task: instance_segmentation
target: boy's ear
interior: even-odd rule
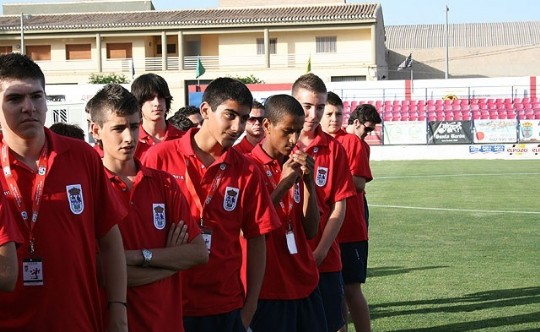
[[[361,125],[361,124],[359,119],[355,119],[353,122],[353,123],[356,129],[357,128]]]
[[[100,129],[98,125],[94,122],[91,122],[90,125],[90,132],[92,136],[96,141],[100,139]]]
[[[270,132],[271,122],[268,118],[264,118],[262,124],[264,132],[267,134]]]
[[[208,113],[211,112],[212,112],[211,106],[207,103],[209,102],[203,102],[200,106],[200,112],[203,118],[204,119],[208,119]]]

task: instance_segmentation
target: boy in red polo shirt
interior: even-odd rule
[[[92,99],[89,107],[94,123],[92,127],[93,135],[100,140],[104,150],[103,165],[119,200],[129,211],[128,216],[119,226],[124,242],[128,275],[128,320],[130,331],[183,331],[180,270],[184,270],[196,265],[206,263],[208,254],[196,223],[192,219],[186,200],[173,177],[166,172],[145,167],[133,156],[139,132],[140,114],[137,99],[128,91],[119,84],[111,84],[98,91]]]
[[[250,112],[253,99],[251,93],[243,83],[231,78],[217,78],[206,87],[200,109],[204,120],[201,128],[193,128],[179,139],[162,143],[147,152],[143,160],[146,165],[168,171],[176,178],[190,205],[192,216],[198,220],[210,254],[208,264],[183,272],[184,326],[186,331],[243,331],[248,327],[256,308],[266,263],[265,234],[279,227],[280,223],[263,180],[263,176],[255,163],[231,147],[243,131]],[[242,260],[239,238],[241,230],[247,241],[247,293],[244,292],[240,271]]]
[[[15,287],[18,276],[18,267],[16,245],[22,243],[22,238],[18,230],[14,216],[11,212],[10,207],[7,203],[4,194],[0,194],[0,266],[2,267],[0,270],[0,292],[5,292],[12,291]]]
[[[266,331],[274,332],[303,331],[327,331],[324,310],[318,286],[318,271],[307,239],[315,237],[318,230],[319,220],[319,212],[313,176],[314,159],[300,150],[294,151],[298,137],[303,127],[304,113],[302,106],[290,95],[273,95],[265,101],[266,114],[263,124],[266,139],[254,148],[249,156],[253,158],[266,176],[266,185],[270,192],[273,203],[282,222],[282,227],[266,235],[267,253],[267,264],[257,310],[251,325],[253,332]]]
[[[305,113],[305,121],[298,142],[299,148],[315,158],[315,168],[314,175],[317,192],[318,203],[322,213],[317,237],[310,242],[315,260],[318,264],[320,275],[319,287],[323,300],[327,321],[328,331],[336,331],[344,325],[344,318],[342,314],[343,286],[341,274],[341,261],[339,248],[336,238],[343,222],[346,208],[346,198],[356,195],[348,165],[347,158],[342,146],[334,138],[323,132],[319,125],[327,99],[327,91],[324,82],[316,75],[309,73],[298,78],[292,86],[292,94],[301,104]]]
[[[127,331],[126,296],[126,264],[121,235],[116,223],[127,215],[126,209],[117,202],[98,156],[86,142],[58,135],[44,127],[47,108],[45,93],[45,79],[42,71],[29,57],[15,53],[0,56],[0,95],[1,103],[0,122],[2,129],[0,152],[3,170],[0,180],[2,187],[11,206],[18,211],[17,224],[24,241],[17,251],[21,272],[14,292],[0,295],[0,331],[103,331],[102,312],[96,265],[96,248],[98,248],[103,268],[103,279],[107,295],[109,319],[108,331]]]
[[[178,138],[184,133],[180,130],[166,121],[166,116],[170,109],[173,98],[171,94],[167,83],[163,77],[153,73],[147,73],[136,78],[131,85],[131,92],[137,99],[141,109],[142,121],[140,125],[139,139],[135,153],[135,157],[142,159],[142,157],[150,147],[161,142]]]
[[[368,242],[368,235],[364,207],[364,187],[367,178],[371,177],[368,160],[360,140],[356,135],[350,134],[342,129],[343,115],[343,104],[341,98],[333,92],[328,92],[328,97],[321,123],[322,129],[340,142],[345,149],[356,190],[356,195],[347,199],[347,207],[343,225],[337,239],[340,245],[342,263],[343,267],[342,272],[344,283],[346,308],[348,307],[356,331],[371,331],[368,305],[361,289],[361,284],[365,283],[367,274]],[[347,309],[343,313],[347,316]]]

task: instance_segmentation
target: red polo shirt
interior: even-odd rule
[[[148,168],[138,163],[139,169],[132,186],[130,190],[124,182],[118,177],[106,170],[108,177],[112,184],[119,201],[128,209],[129,213],[127,217],[119,226],[123,238],[124,248],[128,250],[136,250],[158,248],[165,248],[167,241],[167,236],[172,223],[177,224],[181,219],[188,226],[189,242],[200,234],[198,225],[193,220],[186,200],[173,177],[169,174],[163,171]],[[169,277],[149,284],[133,287],[128,287],[127,293],[128,313],[128,323],[130,331],[184,331],[183,327],[180,271]]]
[[[284,204],[276,209],[282,223],[281,227],[266,235],[267,251],[267,261],[264,280],[259,298],[273,300],[288,300],[305,298],[313,292],[318,284],[319,277],[316,263],[313,257],[312,250],[307,241],[302,221],[303,217],[304,191],[303,183],[299,182],[294,188],[292,198],[289,191],[282,201]],[[253,150],[250,156],[254,159],[265,176],[266,185],[271,193],[281,178],[282,169],[278,162],[267,155],[262,148],[260,143]],[[286,236],[290,226],[293,232],[298,253],[292,254],[288,251]],[[290,211],[287,211],[291,203]]]
[[[42,258],[43,286],[23,286],[22,275],[18,279],[15,292],[0,294],[0,330],[63,331],[98,331],[102,329],[102,311],[96,274],[96,249],[98,245],[96,238],[102,237],[117,223],[127,215],[126,209],[119,203],[105,174],[101,161],[95,151],[84,141],[58,135],[45,128],[46,138],[49,145],[48,168],[38,218],[34,228],[36,250],[33,255],[29,255],[29,232],[27,224],[20,218],[16,219],[24,241],[18,249],[19,267],[25,258]],[[27,208],[31,210],[32,188],[36,173],[10,155],[11,171],[19,187]],[[8,191],[5,176],[0,176],[4,191]],[[15,210],[18,211],[12,195],[7,195],[8,199]]]
[[[264,184],[263,176],[253,162],[234,149],[227,149],[218,160],[208,167],[204,166],[193,151],[192,144],[193,136],[199,128],[192,128],[179,139],[159,144],[148,152],[143,159],[143,163],[151,167],[167,171],[175,177],[188,201],[192,215],[197,221],[200,217],[199,205],[194,200],[206,201],[212,187],[216,187],[209,203],[205,205],[203,217],[205,227],[212,231],[211,246],[208,264],[190,269],[183,273],[184,316],[204,316],[225,313],[243,307],[245,296],[240,274],[242,254],[239,242],[240,230],[247,239],[265,234],[279,227],[280,222]],[[217,182],[218,174],[221,174],[221,180]],[[190,189],[196,196],[192,196]]]
[[[356,194],[345,151],[339,142],[328,134],[324,133],[319,125],[316,130],[316,136],[309,146],[304,150],[315,159],[314,177],[316,186],[318,203],[322,213],[320,218],[319,231],[316,237],[308,241],[314,251],[321,239],[323,230],[326,226],[331,210],[331,206],[335,203],[353,196]],[[334,272],[341,271],[342,268],[340,250],[336,240],[334,241],[328,252],[327,256],[319,266],[319,272]]]
[[[344,222],[337,238],[339,243],[366,241],[368,240],[368,235],[365,217],[364,200],[364,193],[356,193],[355,195],[347,199],[347,207]],[[370,174],[369,169],[369,161],[367,157],[365,149],[363,149],[361,141],[356,135],[348,133],[343,130],[339,130],[336,135],[335,138],[341,143],[345,150],[347,156],[350,172],[354,176],[367,178]]]
[[[134,156],[139,159],[142,160],[143,155],[153,146],[157,144],[152,137],[143,129],[142,122],[139,128],[139,138]],[[167,122],[167,126],[165,135],[161,142],[172,140],[178,138],[184,134],[184,131],[182,131],[176,127]]]

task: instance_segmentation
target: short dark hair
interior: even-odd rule
[[[137,99],[129,91],[119,84],[112,83],[105,86],[96,93],[88,102],[86,106],[90,113],[92,121],[101,127],[103,126],[106,117],[107,111],[120,116],[126,116],[138,113],[140,114],[140,108]]]
[[[186,131],[191,128],[195,127],[199,124],[194,124],[187,116],[195,114],[200,114],[200,110],[197,106],[188,105],[190,106],[181,107],[174,115],[167,119],[167,121],[181,130]]]
[[[39,80],[42,86],[43,90],[45,90],[45,77],[43,72],[39,66],[31,58],[26,55],[23,55],[19,53],[8,53],[10,54],[0,55],[0,81],[12,79],[34,79]]]
[[[266,99],[265,104],[265,116],[271,123],[276,124],[281,120],[287,115],[300,116],[304,117],[305,113],[303,108],[301,104],[293,97],[289,95],[283,94],[279,94],[277,95],[273,95]]]
[[[170,109],[173,98],[170,92],[169,87],[165,79],[157,74],[152,73],[148,73],[142,75],[138,77],[132,82],[131,87],[131,93],[135,96],[138,101],[140,107],[145,102],[151,99],[155,93],[159,98],[164,98],[166,102],[166,111],[167,113]]]
[[[260,109],[265,110],[265,106],[260,102],[256,100],[253,100],[252,109]]]
[[[308,73],[301,76],[293,83],[292,88],[292,95],[294,96],[299,89],[305,89],[317,93],[327,93],[327,89],[325,84],[323,80],[318,76],[312,73]]]
[[[57,122],[50,126],[49,129],[54,132],[58,134],[63,136],[70,137],[82,140],[84,141],[85,139],[85,134],[83,130],[78,125],[65,123],[61,122]]]
[[[208,103],[213,111],[215,111],[219,105],[228,100],[233,100],[242,106],[249,106],[251,110],[253,102],[253,97],[250,91],[245,84],[236,79],[228,77],[220,77],[222,78],[217,78],[210,82],[203,94],[202,101]]]
[[[332,105],[334,106],[343,108],[343,103],[341,98],[335,93],[331,91],[329,91],[327,97],[326,105],[327,104]]]
[[[359,120],[362,124],[366,122],[371,122],[375,124],[378,124],[382,122],[381,118],[377,110],[373,105],[369,104],[363,104],[356,107],[352,113],[351,111],[348,121],[349,125],[353,124],[355,120]]]

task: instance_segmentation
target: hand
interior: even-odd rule
[[[315,161],[313,157],[303,151],[297,150],[292,154],[291,160],[292,158],[296,163],[300,165],[300,168],[304,177],[313,174],[314,170]]]
[[[293,158],[289,158],[285,162],[282,167],[281,181],[287,181],[288,185],[289,188],[293,186],[297,181],[300,176],[302,176],[302,171],[300,168],[300,164],[296,162]]]
[[[256,309],[256,304],[255,306],[249,305],[246,303],[244,307],[242,308],[240,313],[241,315],[242,322],[246,330],[248,329],[255,313]]]
[[[315,261],[318,267],[326,257],[327,256],[327,252],[325,253],[322,252],[322,250],[319,250],[317,247],[313,252],[313,256]]]
[[[184,221],[181,220],[178,224],[172,224],[171,226],[168,234],[166,247],[174,247],[179,246],[188,242],[189,235],[187,231],[187,225],[185,225]]]

